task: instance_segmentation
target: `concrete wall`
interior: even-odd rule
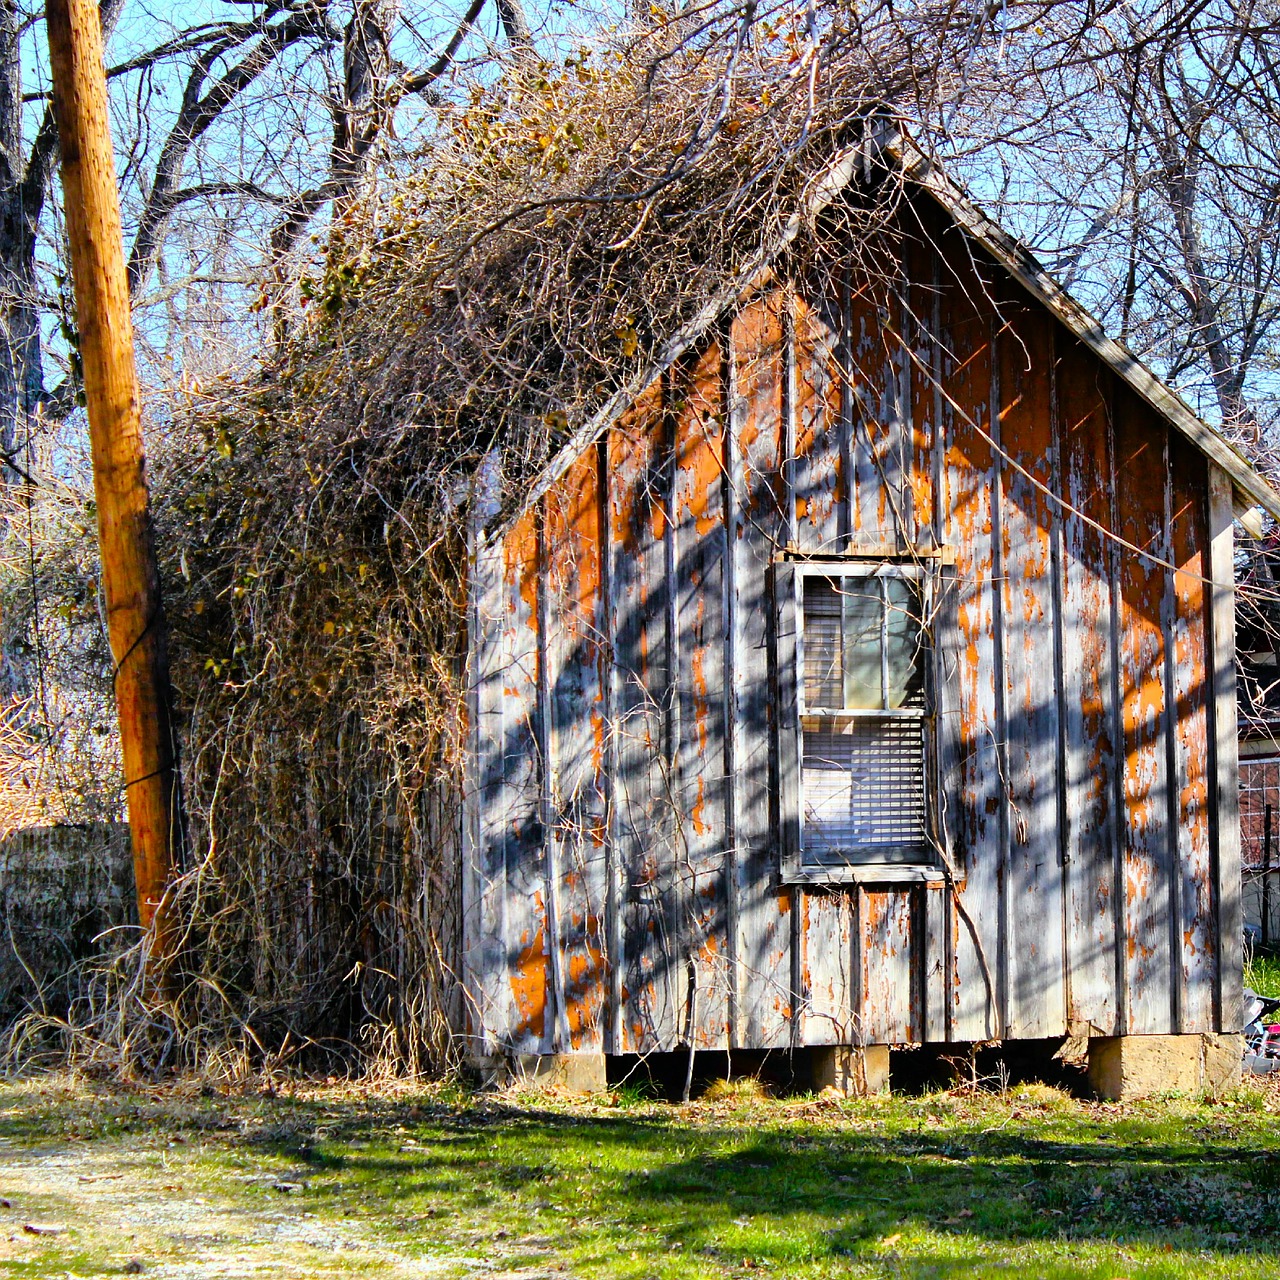
[[[21,829],[0,842],[0,1021],[7,1022],[43,998],[45,1007],[53,1011],[67,1000],[68,978],[76,962],[102,949],[104,931],[137,924],[128,826],[119,822],[87,825],[53,825]],[[120,939],[133,940],[133,930],[126,928]]]

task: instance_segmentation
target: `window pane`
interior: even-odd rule
[[[845,668],[844,697],[842,703],[834,704],[847,709],[883,709],[881,657],[883,605],[880,584],[875,578],[844,578],[839,585],[842,597]]]
[[[841,600],[835,582],[830,578],[806,577],[804,581],[804,690],[806,707],[836,709],[843,705],[843,650],[841,626]]]
[[[804,852],[808,859],[827,861],[863,854],[889,860],[907,860],[922,856],[925,848],[925,782],[923,721],[913,718],[871,717],[846,720],[806,716],[803,726]]]
[[[923,655],[924,637],[921,599],[917,584],[904,578],[886,578],[884,584],[887,591],[887,708],[892,709],[922,706],[924,691],[924,666]]]

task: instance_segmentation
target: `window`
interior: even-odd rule
[[[791,564],[789,604],[795,615],[793,656],[780,644],[779,661],[794,662],[794,727],[791,749],[793,787],[783,804],[794,812],[789,868],[801,878],[840,879],[842,871],[881,865],[925,865],[933,862],[927,805],[930,734],[929,697],[928,578],[916,565],[880,562],[861,564]]]

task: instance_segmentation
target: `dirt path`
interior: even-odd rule
[[[0,1141],[0,1195],[11,1207],[0,1206],[0,1275],[95,1276],[139,1273],[167,1280],[271,1277],[275,1280],[301,1280],[313,1277],[384,1277],[390,1280],[484,1276],[492,1280],[501,1266],[480,1241],[472,1257],[409,1257],[374,1239],[357,1220],[320,1218],[306,1210],[306,1191],[276,1191],[283,1180],[278,1170],[210,1168],[199,1145],[159,1140],[105,1140],[29,1149]],[[39,1237],[23,1229],[27,1223],[65,1225],[66,1232]]]

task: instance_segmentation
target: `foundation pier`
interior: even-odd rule
[[[576,1094],[604,1093],[607,1089],[605,1055],[601,1053],[568,1053],[543,1055],[516,1055],[508,1060],[508,1081],[518,1087]]]
[[[1089,1039],[1088,1068],[1090,1081],[1098,1096],[1108,1100],[1127,1100],[1164,1092],[1218,1096],[1241,1082],[1243,1037],[1236,1033],[1218,1034],[1137,1035]]]
[[[874,1044],[859,1047],[847,1046],[815,1047],[810,1050],[814,1090],[820,1091],[830,1087],[847,1097],[863,1097],[887,1091],[889,1087],[889,1049],[888,1045]]]

